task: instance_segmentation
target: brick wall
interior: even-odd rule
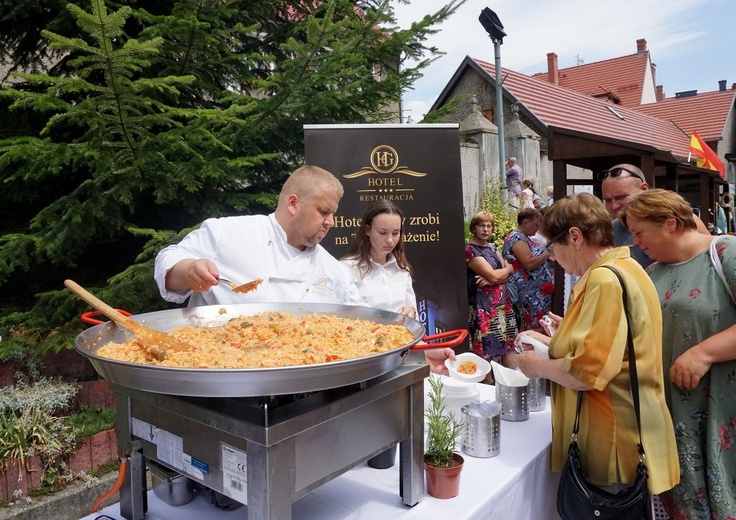
[[[99,380],[95,381],[89,381],[81,383],[81,387],[77,394],[77,398],[81,406],[92,408],[98,406],[102,408],[114,408],[115,404],[115,397],[114,393],[110,388],[107,380]]]
[[[97,433],[89,438],[72,454],[68,458],[68,465],[71,471],[78,473],[83,471],[88,473],[95,470],[102,465],[118,458],[116,431],[112,429]],[[18,460],[12,461],[6,469],[0,472],[0,499],[12,500],[14,491],[18,490],[25,495],[31,489],[39,486],[44,476],[43,467],[38,456],[34,456],[26,459],[26,463],[23,467]],[[114,407],[114,394],[105,380],[83,382],[77,396],[79,403],[89,407]],[[4,372],[0,370],[0,378]]]
[[[117,440],[115,430],[111,429],[99,433],[87,439],[68,459],[68,467],[76,473],[83,471],[89,473],[111,460],[117,459]],[[18,490],[25,495],[31,489],[39,486],[44,476],[43,467],[37,455],[26,459],[26,463],[23,467],[18,460],[13,461],[5,471],[0,471],[0,499],[13,500],[14,491]]]

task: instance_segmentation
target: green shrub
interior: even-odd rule
[[[69,415],[65,420],[66,425],[69,427],[74,436],[77,445],[81,444],[88,438],[100,432],[114,428],[115,424],[115,408],[102,408],[98,406],[93,408],[83,408],[80,412]]]
[[[486,211],[492,214],[494,218],[494,230],[489,240],[501,251],[505,237],[517,227],[516,216],[517,212],[508,206],[506,199],[505,187],[498,184],[489,184],[482,198],[479,203],[478,211]],[[465,226],[466,234],[468,241],[472,236],[468,228],[469,221]]]
[[[46,466],[52,464],[69,450],[73,440],[70,431],[61,414],[68,412],[78,389],[78,385],[55,379],[43,378],[32,384],[21,381],[15,386],[0,388],[0,468],[12,463],[25,465],[25,458],[38,453]]]
[[[115,424],[115,408],[85,407],[77,411],[72,411],[79,385],[55,379],[41,379],[33,384],[25,382],[28,378],[22,378],[18,384],[0,389],[0,471],[11,465],[26,466],[26,458],[36,454],[40,455],[44,473],[41,485],[27,493],[31,497],[47,496],[64,488],[75,478],[63,461],[70,454],[88,438],[99,432],[113,428]],[[105,467],[98,471],[110,472],[111,468]]]

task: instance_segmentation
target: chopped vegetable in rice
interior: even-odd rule
[[[234,318],[221,328],[180,327],[168,333],[196,347],[188,351],[169,351],[163,360],[156,359],[131,338],[122,343],[107,343],[95,353],[100,356],[116,360],[150,365],[189,368],[253,368],[295,366],[352,359],[392,350],[410,343],[414,338],[413,334],[402,325],[385,325],[370,321],[315,314],[299,316],[283,312],[270,312],[261,314]]]

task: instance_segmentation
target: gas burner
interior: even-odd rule
[[[266,520],[289,519],[293,501],[391,447],[399,445],[399,493],[403,504],[414,506],[423,495],[423,420],[424,378],[430,373],[427,364],[402,364],[391,372],[364,382],[314,392],[271,396],[229,398],[209,397],[181,397],[156,393],[110,384],[116,394],[118,420],[118,442],[120,449],[134,448],[130,455],[129,469],[120,490],[121,515],[128,520],[143,520],[145,516],[145,460],[151,460],[177,471],[198,484],[247,505],[249,516]]]
[[[313,392],[281,395],[250,397],[223,398],[183,397],[176,398],[237,419],[243,420],[258,426],[271,426],[318,409],[354,393],[361,391],[361,384],[350,385]]]

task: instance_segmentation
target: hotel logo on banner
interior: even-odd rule
[[[394,148],[388,145],[380,145],[373,149],[370,155],[370,166],[366,166],[355,172],[342,175],[347,179],[354,179],[368,175],[366,189],[359,189],[355,191],[359,194],[359,202],[369,202],[382,199],[397,201],[407,201],[414,200],[413,193],[415,189],[405,187],[403,179],[397,175],[405,175],[413,177],[426,177],[426,173],[415,171],[399,164],[399,155]],[[390,174],[394,174],[389,177],[383,177]]]

